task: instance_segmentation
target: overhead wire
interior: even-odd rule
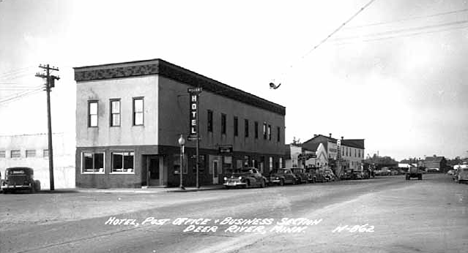
[[[300,59],[304,59],[306,57],[323,44],[335,34],[339,31],[347,24],[350,22],[363,11],[371,5],[375,0],[372,0],[368,2],[362,7],[354,14],[344,22],[340,25],[328,35],[317,44],[313,47],[300,58]],[[281,84],[275,86],[275,84],[270,82],[270,88],[273,84],[273,87],[279,87]],[[293,68],[294,64],[290,64],[289,68]],[[284,74],[285,73],[281,74],[284,75]]]
[[[40,92],[44,89],[42,88],[43,87],[32,90],[21,93],[18,93],[7,98],[0,100],[0,105],[4,104],[8,102],[22,98],[26,96],[32,95]]]
[[[352,36],[337,38],[332,41],[339,45],[350,44],[345,42],[351,42],[351,44],[353,40],[359,40],[359,42],[374,41],[384,39],[388,39],[402,37],[406,37],[409,35],[417,35],[457,29],[465,28],[466,26],[457,27],[459,26],[468,24],[468,20],[464,20],[462,21],[458,21],[445,23],[441,24],[421,26],[417,27],[408,28],[395,30],[391,30],[383,32],[372,33],[364,35]],[[435,29],[437,30],[430,30]]]
[[[468,11],[468,7],[467,9],[463,9],[452,11],[438,13],[429,15],[413,17],[396,20],[383,22],[380,22],[368,24],[357,26],[349,26],[343,29],[348,30],[357,29],[375,26],[384,25],[394,24],[408,21],[413,20],[430,18],[444,16],[452,14],[460,13]]]

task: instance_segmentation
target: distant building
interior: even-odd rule
[[[314,137],[308,140],[301,145],[306,149],[311,150],[317,153],[317,158],[314,159],[315,166],[321,168],[332,169],[336,175],[337,169],[338,148],[337,139],[333,138],[331,133],[328,137],[320,134],[315,134]],[[322,146],[321,148],[320,143]]]
[[[432,171],[445,172],[445,170],[447,167],[447,160],[442,156],[438,156],[434,155],[434,156],[425,157],[424,162],[424,166],[426,167],[426,171]]]
[[[309,143],[306,149],[302,144],[292,144],[286,145],[286,158],[285,165],[287,168],[296,167],[302,167],[300,168],[309,167],[320,168],[324,169],[328,168],[328,155],[324,146],[322,143]]]
[[[76,187],[96,187],[100,188],[156,186],[179,186],[180,148],[178,141],[181,133],[186,139],[196,121],[194,117],[197,112],[200,141],[199,152],[199,181],[201,185],[223,183],[223,178],[232,169],[248,166],[258,167],[263,174],[268,174],[270,170],[284,166],[285,146],[285,107],[232,87],[160,59],[80,67],[75,68],[75,79],[77,83],[76,126]],[[185,145],[185,156],[183,162],[183,178],[185,187],[196,185],[196,141],[187,141]],[[202,88],[199,99],[189,96],[188,89],[197,87]],[[199,103],[193,104],[195,98]]]
[[[41,181],[41,189],[50,189],[48,135],[43,133],[38,134],[31,134],[4,136],[0,136],[0,169],[3,178],[7,167],[31,167],[34,171],[34,179]],[[75,166],[74,155],[74,134],[54,133],[52,137],[53,139],[54,175],[54,189],[67,188],[75,188]]]
[[[363,167],[364,163],[364,158],[365,150],[364,139],[347,139],[341,138],[340,145],[341,159],[341,163],[343,167],[343,171],[346,170],[361,171]]]

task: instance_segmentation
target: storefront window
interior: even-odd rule
[[[104,173],[104,153],[98,153],[84,152],[82,156],[82,173]]]
[[[134,171],[134,152],[113,152],[112,155],[112,173],[133,173]]]

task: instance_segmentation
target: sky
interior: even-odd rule
[[[306,141],[316,134],[348,139],[365,139],[365,153],[401,159],[436,155],[451,158],[468,156],[468,54],[468,0],[412,0],[244,1],[200,1],[40,0],[0,0],[0,135],[14,135],[47,132],[46,96],[42,88],[44,81],[34,75],[42,72],[39,64],[49,64],[60,69],[52,73],[61,77],[51,93],[53,132],[73,132],[75,127],[76,82],[73,77],[73,67],[160,58],[208,77],[279,104],[286,107],[286,144],[295,140]],[[269,82],[282,83],[278,89],[269,89]]]

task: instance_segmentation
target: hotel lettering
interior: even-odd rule
[[[189,94],[190,98],[190,104],[189,106],[190,110],[189,115],[190,113],[189,120],[190,120],[189,125],[190,132],[189,133],[189,137],[193,138],[197,138],[198,136],[198,125],[197,127],[198,122],[197,118],[198,118],[198,104],[199,95],[201,91],[201,88],[194,88],[192,89],[188,89]]]

